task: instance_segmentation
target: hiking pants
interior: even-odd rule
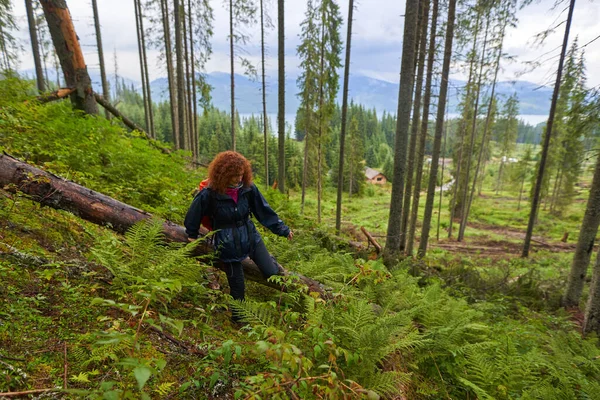
[[[253,253],[249,254],[250,257],[258,267],[265,278],[279,274],[279,269],[274,259],[269,253],[262,239],[257,243],[255,244]],[[230,293],[234,300],[243,300],[245,292],[245,282],[243,268],[241,262],[225,262],[226,272],[227,277],[230,288]]]

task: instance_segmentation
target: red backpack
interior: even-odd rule
[[[203,217],[200,224],[210,231],[212,231],[213,230],[211,222],[211,216],[207,215],[203,216]],[[202,192],[201,191],[209,186],[209,178],[202,180],[199,184],[198,188],[198,192]]]

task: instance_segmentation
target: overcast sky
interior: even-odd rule
[[[390,0],[356,0],[356,5],[352,50],[351,72],[392,82],[398,82],[402,42],[404,1]],[[555,34],[549,37],[543,47],[533,47],[533,36],[566,18],[565,4],[552,11],[555,0],[542,0],[518,12],[519,21],[516,28],[510,28],[505,43],[505,51],[519,61],[502,63],[501,80],[526,80],[539,84],[552,84],[558,61],[557,55],[563,38],[564,28],[559,28]],[[113,74],[113,49],[116,49],[120,74],[139,82],[140,76],[133,6],[133,0],[98,0],[107,68]],[[82,44],[89,69],[98,69],[91,5],[89,0],[67,0]],[[229,72],[228,49],[228,14],[222,0],[211,0],[215,13],[215,29],[212,41],[214,53],[207,67],[208,72],[218,71]],[[295,54],[301,22],[304,18],[306,2],[301,0],[287,0],[285,13],[286,35],[286,76],[295,77],[298,72],[298,59]],[[600,1],[580,0],[576,4],[570,42],[578,35],[580,45],[584,45],[600,35]],[[600,85],[600,39],[585,47],[588,83],[591,88]],[[14,0],[14,10],[18,18],[25,52],[22,57],[21,69],[34,68],[30,54],[27,26],[23,1]],[[267,63],[268,74],[275,78],[277,74],[277,44],[276,29],[268,32],[269,57]],[[151,80],[165,75],[164,67],[158,64],[157,51],[149,50]],[[532,60],[547,52],[552,52],[542,58],[543,66],[533,71],[527,71],[524,62]],[[260,38],[257,31],[253,39],[255,44],[246,48],[250,57],[258,61]],[[267,0],[269,11],[276,24],[276,0]],[[347,14],[348,0],[338,0],[344,19]],[[453,78],[464,78],[455,68]],[[344,40],[346,35],[344,26],[341,33]]]

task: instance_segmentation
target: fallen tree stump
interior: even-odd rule
[[[19,191],[29,195],[31,199],[41,204],[55,209],[64,210],[93,223],[107,227],[122,234],[135,224],[141,221],[152,218],[151,214],[70,181],[64,179],[16,159],[4,153],[0,158],[0,186],[7,186],[6,190],[14,192]],[[266,280],[254,262],[248,258],[242,262],[245,275],[250,280],[281,290],[286,290],[285,286]],[[300,283],[308,287],[308,291],[317,293],[323,298],[330,298],[328,290],[319,282],[305,276],[289,272],[278,264],[280,271],[280,275],[297,277]],[[179,242],[187,242],[188,237],[183,227],[166,220],[163,225],[164,236],[168,241]],[[215,249],[204,241],[196,247],[196,255],[211,254]],[[225,267],[220,261],[214,265],[225,272]],[[204,235],[209,232],[202,227],[200,233]]]

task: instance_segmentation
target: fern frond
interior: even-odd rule
[[[241,301],[235,300],[230,303],[230,306],[239,316],[243,321],[252,325],[256,325],[266,327],[271,327],[279,325],[279,320],[280,318],[277,312],[271,304],[246,300]]]

